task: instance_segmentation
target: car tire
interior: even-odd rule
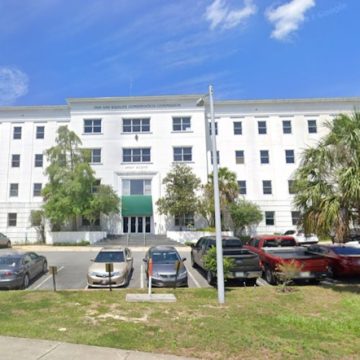
[[[208,284],[212,286],[215,285],[215,279],[211,271],[209,269],[206,274],[206,277]]]
[[[191,264],[193,268],[197,268],[197,265],[195,261],[194,260],[193,254],[191,254]]]
[[[26,289],[28,287],[30,283],[30,279],[28,274],[26,273],[23,278],[22,289]]]
[[[12,242],[8,241],[6,246],[7,248],[11,248],[11,243]]]
[[[277,283],[277,281],[273,271],[271,270],[269,266],[266,266],[265,269],[265,280],[271,285],[276,285]]]
[[[48,270],[48,268],[47,261],[45,261],[43,262],[42,273],[45,274],[46,274]]]

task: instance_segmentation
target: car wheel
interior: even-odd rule
[[[191,264],[194,269],[195,267],[196,269],[197,265],[194,260],[193,254],[191,254]]]
[[[28,287],[30,282],[29,275],[26,273],[24,276],[23,280],[22,289],[26,289]]]
[[[266,267],[265,268],[265,279],[268,283],[272,285],[276,285],[277,282],[273,272],[268,266]]]
[[[206,276],[207,281],[209,285],[213,286],[215,282],[214,276],[213,276],[212,272],[208,270]]]
[[[44,274],[47,273],[48,269],[47,263],[48,262],[44,261],[42,269],[42,273]]]
[[[6,248],[11,248],[11,243],[12,242],[8,241],[6,246],[8,247]]]

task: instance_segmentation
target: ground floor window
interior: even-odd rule
[[[273,211],[266,211],[265,214],[265,224],[270,226],[275,225],[275,212]]]
[[[11,227],[16,227],[17,225],[17,213],[8,213],[8,226]]]
[[[194,218],[194,214],[192,213],[188,213],[190,214],[187,214],[179,216],[175,216],[174,220],[175,224],[175,226],[193,226],[195,225]]]

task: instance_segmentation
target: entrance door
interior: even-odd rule
[[[140,216],[136,217],[123,217],[123,233],[151,233],[151,217],[143,217]]]

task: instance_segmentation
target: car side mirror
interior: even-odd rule
[[[130,261],[132,260],[132,257],[126,257],[128,258],[125,260]]]
[[[196,248],[196,244],[192,243],[190,245],[191,248]]]
[[[143,258],[143,262],[147,263],[149,261],[145,258]]]
[[[185,262],[186,261],[186,257],[183,257],[182,260],[182,262]]]

